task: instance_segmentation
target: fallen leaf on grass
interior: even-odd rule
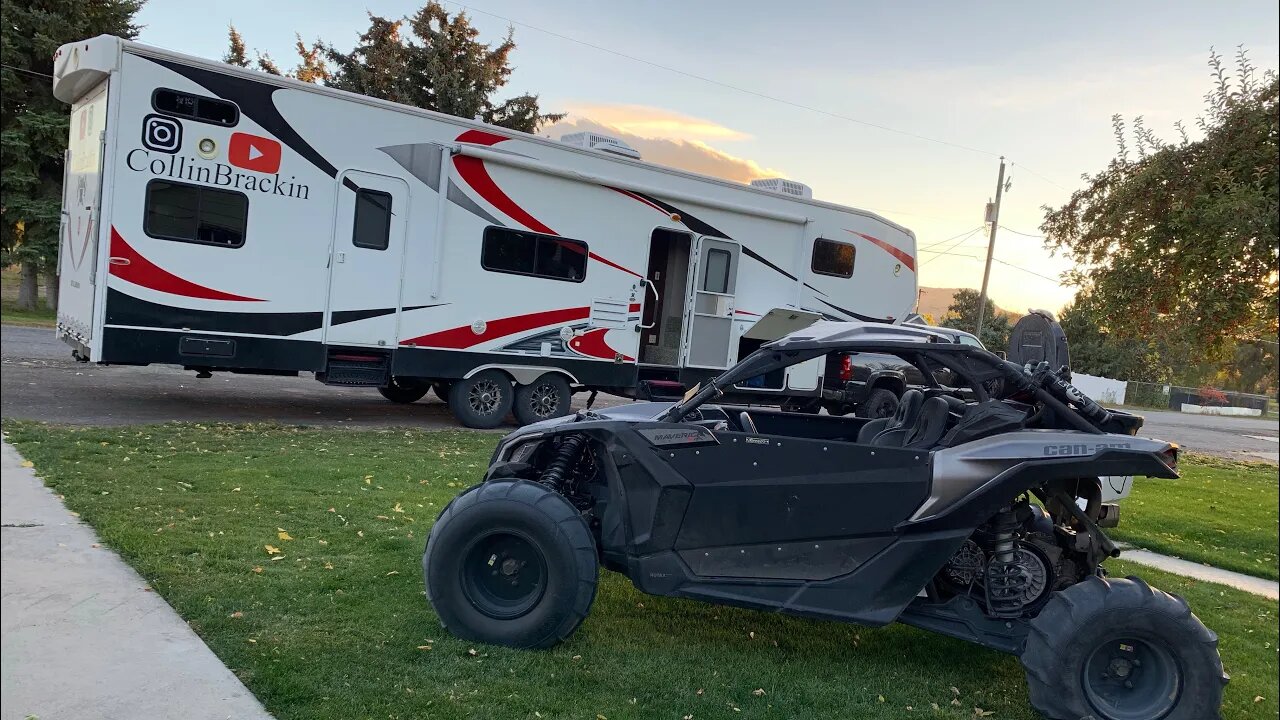
[[[288,532],[282,530],[278,532],[278,536],[279,540],[284,541],[290,541],[294,539],[290,536]]]
[[[752,695],[756,697],[760,697],[765,696],[766,692],[763,688],[759,688],[752,691]]]
[[[404,511],[402,508],[400,503],[395,503],[397,504],[393,507],[392,511],[398,513],[403,513]]]
[[[263,546],[269,555],[276,555],[281,553],[282,551],[278,548],[272,545],[268,544]]]
[[[473,648],[467,650],[467,654],[472,657],[474,657],[478,656],[478,651]]]
[[[21,462],[21,467],[28,468],[30,468],[34,466],[34,462],[27,460],[25,460]]]
[[[994,715],[994,711],[985,710],[979,707],[974,707],[974,717],[988,717]]]
[[[261,566],[256,566],[252,568],[252,572],[256,573],[260,573],[259,574],[263,572],[263,567]]]
[[[421,645],[416,647],[419,650],[429,651],[433,649],[434,648],[430,645]]]
[[[386,572],[386,576],[398,575],[400,573],[397,571],[391,571],[387,573]]]
[[[273,561],[277,561],[285,559],[286,556],[282,555],[277,555],[270,558]]]
[[[234,619],[238,619],[243,617],[243,611],[235,611],[228,616]]]
[[[329,570],[333,570],[334,568],[333,564],[330,562],[325,561],[324,565],[324,569]]]
[[[1259,703],[1264,701],[1266,699],[1262,696],[1256,696],[1254,699],[1254,703]]]

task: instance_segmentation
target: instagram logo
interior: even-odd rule
[[[175,120],[155,114],[145,116],[143,125],[142,144],[149,149],[166,153],[176,153],[181,148],[182,134],[182,126]]]

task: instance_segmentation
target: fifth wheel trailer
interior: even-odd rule
[[[327,384],[377,387],[389,400],[414,401],[434,385],[462,421],[470,426],[496,426],[511,409],[522,423],[565,413],[572,391],[599,390],[635,397],[674,394],[718,372],[762,343],[819,318],[896,321],[916,304],[915,235],[870,212],[812,200],[805,186],[781,178],[744,185],[645,163],[621,141],[587,132],[554,140],[166,51],[108,36],[64,45],[55,55],[54,95],[72,106],[64,195],[57,332],[85,362],[122,365],[173,364],[200,372],[311,373]],[[815,363],[738,388],[758,401],[782,404],[820,397],[823,369]]]

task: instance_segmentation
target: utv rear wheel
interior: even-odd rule
[[[563,376],[557,373],[546,373],[527,385],[517,386],[514,395],[513,414],[521,426],[569,414],[572,392],[569,384]]]
[[[899,403],[899,398],[892,390],[881,388],[873,389],[864,402],[858,405],[856,415],[860,417],[874,419],[893,417],[897,411]]]
[[[1031,703],[1039,712],[1054,720],[1093,718],[1100,720],[1202,720],[1218,717],[1226,678],[1217,649],[1218,637],[1201,623],[1183,599],[1152,588],[1138,578],[1104,579],[1094,577],[1054,594],[1031,624],[1026,647],[1020,659],[1026,671]]]
[[[428,384],[403,378],[393,378],[387,386],[377,388],[379,392],[386,399],[396,403],[413,403],[424,397],[429,389]]]
[[[428,598],[446,628],[460,639],[519,648],[546,648],[568,638],[588,614],[597,589],[597,556],[593,536],[578,511],[563,496],[540,484],[525,480],[496,480],[468,489],[446,507],[429,533],[423,563]]]
[[[486,370],[464,379],[453,382],[449,390],[449,407],[457,419],[468,428],[489,429],[499,426],[510,411],[513,403],[513,391],[511,382],[505,374],[497,370]]]

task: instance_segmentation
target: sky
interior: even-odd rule
[[[981,284],[987,237],[981,228],[985,203],[994,196],[1000,155],[1006,156],[1010,188],[1004,197],[990,283],[990,296],[1005,309],[1060,308],[1075,292],[1056,280],[1072,263],[1046,249],[1039,230],[1044,206],[1059,206],[1082,184],[1081,174],[1100,171],[1116,153],[1110,116],[1141,117],[1159,136],[1176,139],[1175,120],[1192,127],[1212,83],[1206,63],[1211,46],[1229,56],[1242,44],[1260,69],[1276,69],[1280,46],[1280,10],[1275,0],[1206,2],[955,3],[951,2],[820,2],[785,4],[748,0],[673,3],[641,0],[615,4],[574,0],[477,0],[466,5],[482,41],[499,42],[513,22],[517,47],[511,58],[516,70],[502,96],[536,92],[545,111],[569,112],[569,119],[543,132],[555,138],[576,128],[605,127],[634,145],[648,160],[737,180],[780,175],[809,184],[816,198],[873,211],[914,230],[918,238],[921,286],[977,288]],[[294,33],[348,49],[368,24],[366,12],[400,18],[422,4],[413,0],[223,0],[217,3],[150,0],[139,14],[140,41],[197,56],[220,58],[227,48],[226,26],[234,23],[251,51],[268,52],[283,68],[294,65]],[[450,13],[465,7],[449,2]]]

